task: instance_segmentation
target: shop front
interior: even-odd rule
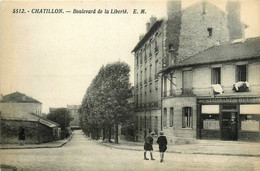
[[[260,97],[216,97],[214,98],[197,98],[197,104],[198,108],[197,113],[198,120],[197,121],[197,139],[216,139],[232,141],[238,141],[236,140],[245,141],[249,141],[260,142]]]

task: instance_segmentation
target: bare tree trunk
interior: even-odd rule
[[[119,144],[117,143],[119,143],[118,140],[118,124],[116,124],[116,128],[115,137],[115,143]]]
[[[111,142],[111,127],[109,127],[109,137],[108,138],[110,144]]]
[[[104,141],[106,137],[106,129],[103,129],[103,139],[102,137],[103,141]]]

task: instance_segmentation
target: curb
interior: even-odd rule
[[[260,154],[239,154],[223,153],[210,153],[196,152],[188,153],[184,152],[172,151],[167,151],[167,153],[183,154],[190,154],[197,155],[195,154],[204,155],[213,155],[228,156],[236,156],[251,157],[260,157]],[[107,147],[118,149],[124,150],[137,151],[144,151],[140,149],[128,148],[118,147],[107,144],[102,143],[98,143]],[[154,150],[155,152],[159,152],[159,150]]]
[[[25,147],[21,148],[15,147],[0,147],[0,149],[6,150],[11,149],[31,149],[46,148],[59,148],[65,145],[66,144],[72,139],[73,135],[73,133],[66,141],[58,145],[48,146],[40,146],[36,147],[38,146],[32,147]]]

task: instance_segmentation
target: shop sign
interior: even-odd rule
[[[199,99],[197,100],[199,104],[200,103],[211,103],[215,104],[224,103],[260,103],[260,97],[244,97],[234,98],[230,98],[226,97],[228,98],[215,98]]]

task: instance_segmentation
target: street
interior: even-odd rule
[[[143,151],[133,151],[129,150],[113,149],[85,137],[81,131],[74,131],[74,135],[71,141],[61,148],[50,148],[28,149],[22,149],[16,150],[12,149],[6,150],[0,150],[0,163],[6,165],[14,166],[19,170],[248,170],[260,170],[260,161],[258,157],[223,156],[219,155],[201,155],[187,154],[165,153],[165,162],[161,163],[159,161],[159,152],[154,152],[155,161],[148,160],[148,161],[143,160]],[[159,147],[154,144],[154,149]]]

